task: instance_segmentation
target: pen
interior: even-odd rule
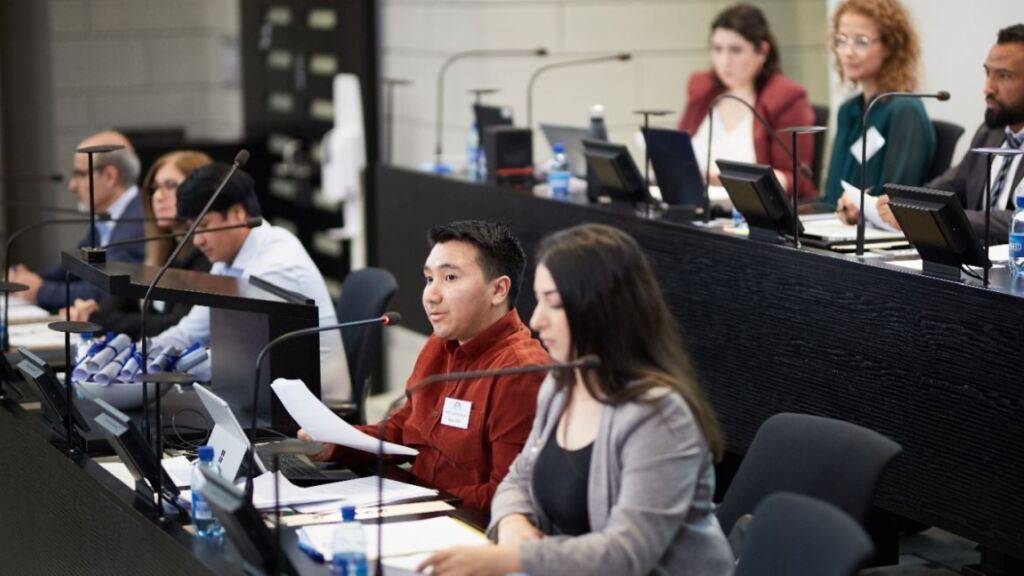
[[[299,549],[306,554],[315,561],[320,562],[324,562],[325,560],[324,556],[314,548],[308,544],[300,540],[299,539],[298,544]]]

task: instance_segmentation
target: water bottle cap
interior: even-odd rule
[[[1015,197],[1015,204],[1016,208],[1020,209],[1024,209],[1024,188],[1022,191],[1017,193]]]
[[[356,514],[356,510],[355,506],[347,505],[341,508],[342,521],[354,521]]]
[[[605,110],[604,106],[600,104],[596,104],[590,107],[590,118],[603,118]]]
[[[212,462],[214,455],[214,447],[207,445],[199,447],[198,452],[199,460],[202,462]]]
[[[564,144],[560,143],[555,143],[553,146],[553,152],[557,154],[558,153],[563,153],[565,152],[565,148]]]
[[[80,339],[86,340],[90,340],[94,337],[92,332],[84,332],[80,334]]]

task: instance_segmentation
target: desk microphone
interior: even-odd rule
[[[582,58],[557,62],[542,66],[535,70],[528,81],[527,92],[527,102],[526,125],[527,129],[532,129],[533,93],[534,84],[540,75],[550,70],[558,68],[573,67],[615,61],[629,61],[633,56],[629,53],[617,53],[619,54]]]
[[[310,327],[285,333],[275,338],[262,347],[257,356],[255,368],[250,436],[248,458],[248,470],[246,486],[246,493],[251,503],[253,497],[253,484],[255,472],[255,456],[257,420],[261,367],[265,356],[271,349],[284,342],[295,338],[327,331],[377,324],[384,326],[392,326],[401,323],[401,314],[396,312],[385,312],[382,316],[373,318],[330,325]]]
[[[460,52],[451,55],[443,62],[438,72],[437,85],[435,140],[435,166],[442,165],[443,145],[444,79],[448,68],[457,61],[465,58],[474,57],[488,58],[493,57],[512,57],[535,56],[542,57],[548,55],[548,50],[544,48],[537,48],[533,49],[477,49]]]
[[[143,404],[144,424],[149,435],[148,385],[146,381],[148,358],[148,339],[146,335],[146,326],[147,310],[154,289],[184,247],[188,243],[232,176],[249,160],[249,152],[243,149],[238,152],[230,169],[186,232],[148,286],[141,305],[140,320],[141,329],[140,336],[142,344],[141,380],[143,395]],[[162,458],[161,395],[158,382],[155,403],[155,420],[156,432],[155,437],[157,462]],[[163,518],[161,475],[157,475],[157,508]]]
[[[414,393],[423,388],[444,381],[497,377],[565,369],[596,369],[602,364],[599,356],[590,354],[583,356],[573,361],[521,366],[499,369],[444,373],[431,375],[408,387],[404,395],[398,397],[387,408],[378,426],[379,441],[376,462],[378,480],[377,493],[378,514],[377,521],[377,556],[374,574],[384,574],[382,560],[383,486],[383,470],[385,435],[386,424],[389,417],[401,401],[411,398]]]
[[[897,92],[888,92],[877,95],[870,101],[861,118],[861,131],[860,186],[860,208],[858,216],[856,244],[856,256],[863,256],[865,240],[865,210],[864,206],[866,192],[865,188],[867,176],[866,172],[867,160],[867,125],[870,113],[875,104],[883,100],[894,98],[914,98],[918,99],[933,98],[939,101],[947,101],[950,97],[950,93],[946,91],[940,91],[933,93]]]
[[[749,110],[761,126],[770,134],[774,141],[785,153],[789,159],[799,163],[799,168],[801,172],[808,180],[813,181],[813,171],[801,161],[796,159],[795,152],[788,148],[776,130],[767,120],[756,111],[755,107],[742,98],[731,93],[722,93],[711,102],[708,113],[708,141],[705,176],[704,207],[704,223],[710,222],[710,199],[709,195],[713,132],[714,107],[723,99],[729,99],[740,103]],[[794,173],[793,179],[797,177]]]
[[[181,234],[179,233],[168,233],[144,237],[139,237],[112,242],[102,245],[101,248],[107,248],[138,243],[145,243],[169,239],[177,239]],[[208,228],[196,231],[195,235],[203,234],[241,228],[246,228],[250,229],[258,227],[263,223],[262,217],[257,216],[247,217],[244,223]]]

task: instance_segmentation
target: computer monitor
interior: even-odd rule
[[[552,149],[555,144],[561,143],[565,148],[570,167],[571,173],[580,178],[587,178],[587,164],[583,140],[590,138],[588,128],[546,124],[541,123],[540,127]]]
[[[702,206],[704,202],[704,184],[689,133],[670,129],[646,128],[642,131],[663,201],[670,205],[693,206]]]
[[[174,481],[164,469],[161,462],[134,423],[128,416],[102,399],[94,400],[100,412],[94,420],[135,481],[136,490],[145,502],[154,503],[154,497],[159,474],[164,499],[172,503],[176,501],[179,491]]]
[[[890,196],[889,205],[903,232],[922,258],[924,274],[960,280],[962,265],[988,267],[990,263],[982,245],[968,219],[956,194],[952,192],[892,184],[886,184],[883,191]]]
[[[479,142],[483,143],[483,138],[486,128],[494,126],[513,126],[513,116],[510,108],[506,107],[493,106],[478,104],[473,104],[474,117],[480,138]]]
[[[728,194],[734,207],[743,215],[748,223],[750,239],[776,243],[782,241],[784,236],[792,235],[795,223],[803,232],[803,227],[793,212],[786,195],[770,166],[722,160],[715,161],[720,170],[720,179]]]
[[[58,425],[63,423],[68,410],[66,389],[64,383],[60,382],[52,368],[43,360],[27,349],[20,349],[23,359],[18,363],[17,368],[26,382],[33,386],[43,406],[44,415],[54,426],[54,430],[57,434],[64,435],[64,428]],[[87,420],[72,401],[71,410],[72,422],[78,432],[84,434],[92,430]]]
[[[594,140],[584,139],[583,143],[588,166],[599,188],[597,192],[588,189],[588,197],[593,201],[601,201],[604,196],[612,201],[626,202],[634,204],[650,204],[654,202],[639,170],[625,145]]]
[[[266,574],[297,574],[296,570],[283,551],[278,549],[277,542],[270,530],[244,493],[219,474],[203,467],[201,471],[206,480],[203,494],[213,513],[224,529],[224,533],[232,543],[242,559],[247,573]],[[277,559],[277,553],[281,553],[281,559]]]

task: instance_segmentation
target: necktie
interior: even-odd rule
[[[992,185],[991,192],[992,195],[991,202],[992,207],[998,208],[998,200],[1000,196],[1006,180],[1009,174],[1009,170],[1013,163],[1014,156],[1004,156],[1002,164]],[[1014,149],[1020,149],[1024,141],[1024,135],[1020,136],[1015,135],[1007,130],[1005,136],[1004,145],[1009,148]],[[1011,208],[1014,206],[1014,199],[1012,193],[1006,205]]]

